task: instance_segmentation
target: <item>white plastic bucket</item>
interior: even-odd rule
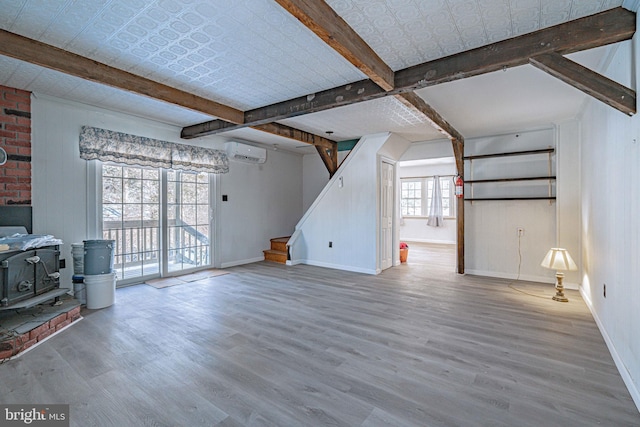
[[[107,307],[113,305],[115,301],[116,275],[114,271],[113,273],[94,275],[84,275],[84,282],[86,294],[86,307],[89,309],[98,309]]]
[[[73,243],[71,246],[71,250],[73,262],[74,275],[84,275],[84,243]]]
[[[86,305],[86,289],[83,276],[73,275],[72,280],[74,292],[74,297],[79,301],[81,305]]]
[[[115,240],[84,240],[84,265],[83,267],[85,275],[99,275],[112,273],[113,269]]]

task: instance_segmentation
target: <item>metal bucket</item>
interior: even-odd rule
[[[113,272],[114,252],[115,240],[84,240],[84,275],[95,275],[108,274]]]

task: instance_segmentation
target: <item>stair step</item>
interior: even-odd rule
[[[287,252],[275,250],[263,250],[265,262],[266,261],[271,261],[286,264],[287,258]]]
[[[275,238],[270,240],[271,246],[271,250],[274,250],[284,252],[288,252],[287,245],[286,245],[290,238],[290,236],[288,237],[283,237]]]

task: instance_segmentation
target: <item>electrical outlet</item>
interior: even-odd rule
[[[524,236],[524,228],[522,227],[518,227],[517,229],[517,233],[518,237],[520,237]]]
[[[606,284],[603,284],[603,297],[606,298]]]
[[[329,241],[329,248],[332,248],[332,241]]]

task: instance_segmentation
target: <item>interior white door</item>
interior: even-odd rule
[[[380,266],[381,270],[387,269],[393,265],[393,223],[394,201],[394,166],[388,162],[382,161],[381,166],[380,192],[381,208],[381,219],[380,223],[381,227],[380,246]]]

